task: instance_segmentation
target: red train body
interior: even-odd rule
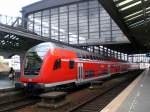
[[[82,50],[66,46],[67,45],[62,45],[56,44],[49,42],[45,42],[47,43],[42,43],[32,48],[27,51],[23,66],[22,67],[21,77],[20,80],[24,85],[31,84],[39,85],[43,87],[52,87],[57,85],[68,84],[68,83],[81,84],[89,82],[93,80],[96,80],[104,78],[109,77],[113,74],[129,71],[127,70],[132,69],[129,63],[113,61],[109,61],[103,60],[103,58],[98,55]]]

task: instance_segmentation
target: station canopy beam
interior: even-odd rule
[[[99,1],[108,12],[114,20],[119,26],[122,30],[126,36],[127,36],[131,43],[133,48],[136,52],[137,53],[149,52],[150,50],[150,16],[149,18],[150,10],[150,0],[99,0]]]
[[[40,43],[44,42],[48,42],[61,43],[61,42],[54,40],[50,38],[48,38],[38,35],[37,34],[26,29],[22,27],[16,27],[8,25],[2,24],[0,24],[0,51],[12,51],[19,52],[26,51],[30,48]]]

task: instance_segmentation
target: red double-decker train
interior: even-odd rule
[[[90,82],[94,80],[96,80],[109,77],[113,74],[119,73],[126,72],[132,69],[136,69],[139,67],[135,64],[130,64],[127,62],[112,61],[107,59],[103,59],[105,58],[97,54],[91,53],[90,52],[75,48],[67,46],[68,45],[57,44],[50,42],[46,42],[35,46],[28,50],[26,54],[22,68],[21,76],[20,81],[26,86],[31,85],[43,87],[53,87],[58,85],[71,84],[75,84],[77,85]]]

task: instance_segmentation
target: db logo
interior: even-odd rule
[[[32,79],[29,79],[29,82],[32,82]]]

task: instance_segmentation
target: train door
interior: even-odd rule
[[[111,72],[111,66],[112,65],[108,64],[108,73],[110,76]]]
[[[78,63],[78,81],[79,83],[83,81],[83,76],[84,72],[83,71],[83,63]]]

